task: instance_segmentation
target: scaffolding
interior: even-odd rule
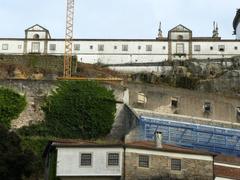
[[[162,132],[163,136],[163,142],[167,144],[171,144],[198,150],[200,149],[205,150],[216,153],[221,153],[229,155],[235,155],[240,156],[240,130],[206,125],[197,124],[182,122],[175,121],[167,119],[153,118],[149,117],[141,116],[139,120],[142,136],[146,140],[154,140],[154,132],[158,131]]]

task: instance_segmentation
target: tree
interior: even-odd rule
[[[35,158],[36,158],[32,151],[28,150],[23,151],[21,147],[21,141],[19,137],[13,132],[9,132],[4,126],[0,125],[0,179],[3,180],[22,180],[23,177],[29,177],[34,172],[35,164],[34,166]]]
[[[1,88],[0,89],[0,124],[4,125],[5,127],[10,128],[11,120],[18,117],[19,115],[24,109],[26,105],[26,102],[25,97],[20,95],[9,89]]]
[[[106,135],[110,132],[112,125],[114,121],[114,117],[116,110],[116,103],[114,98],[113,91],[109,90],[95,82],[91,81],[63,81],[58,84],[57,89],[48,97],[44,106],[43,107],[45,114],[46,119],[45,124],[52,136],[64,138],[79,138],[88,139],[102,137]]]

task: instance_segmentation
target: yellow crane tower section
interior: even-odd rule
[[[73,29],[74,11],[74,0],[67,0],[67,6],[66,23],[66,28],[65,41],[65,45],[64,62],[64,68],[63,77],[66,78],[71,77],[72,67],[72,50],[73,45],[72,41],[73,37]]]

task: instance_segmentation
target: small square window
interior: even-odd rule
[[[117,50],[117,46],[114,46],[114,50]]]
[[[146,45],[146,51],[152,51],[152,45]]]
[[[104,45],[100,44],[102,45],[98,45],[98,51],[104,51]]]
[[[119,154],[117,153],[109,153],[108,156],[108,166],[118,166],[119,164]]]
[[[143,167],[148,168],[149,166],[149,156],[145,155],[139,155],[139,167]]]
[[[236,50],[238,50],[238,47],[236,46],[233,48]]]
[[[166,46],[163,46],[162,49],[165,50],[166,50]]]
[[[128,45],[122,45],[122,51],[128,51]]]
[[[81,156],[80,161],[80,165],[83,166],[91,166],[92,164],[92,154],[90,153],[82,153]]]
[[[22,49],[22,45],[18,45],[18,49]]]
[[[200,45],[194,45],[194,51],[200,51],[201,49]]]
[[[49,46],[49,50],[54,51],[56,50],[56,44],[50,44]]]
[[[140,104],[146,104],[147,102],[147,98],[145,94],[141,92],[140,91],[137,95],[137,102]]]
[[[206,113],[210,113],[211,111],[211,103],[209,102],[205,102],[203,106],[203,111]]]
[[[213,46],[210,46],[210,50],[213,50]]]
[[[8,50],[8,44],[2,44],[2,50]]]
[[[80,44],[74,44],[74,50],[79,51],[80,49]]]
[[[173,108],[177,108],[178,106],[178,98],[174,97],[172,97],[171,100],[171,105]]]
[[[141,50],[141,46],[138,46],[138,50]]]
[[[224,52],[225,50],[225,46],[223,45],[219,45],[218,48],[220,52]]]
[[[177,171],[181,171],[181,160],[179,159],[171,159],[171,170]]]
[[[88,47],[92,50],[93,49],[93,45],[91,45]]]
[[[237,120],[240,121],[240,107],[238,107],[237,106],[236,111]]]

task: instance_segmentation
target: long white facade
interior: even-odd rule
[[[204,59],[227,58],[239,55],[240,53],[240,40],[224,40],[219,37],[192,37],[192,31],[182,25],[179,25],[168,32],[168,37],[161,37],[154,39],[73,39],[73,54],[78,57],[78,61],[86,63],[116,64],[133,63],[139,63],[160,62],[170,60]],[[48,30],[39,25],[35,25],[25,30],[25,38],[18,39],[16,38],[8,39],[10,38],[0,38],[0,54],[23,54],[34,53],[56,55],[64,55],[64,46],[65,44],[64,39],[52,39]],[[240,27],[239,24],[237,31]]]

